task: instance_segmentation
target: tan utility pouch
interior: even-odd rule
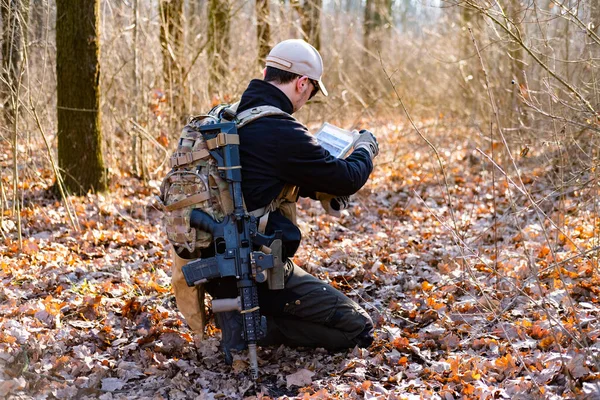
[[[291,221],[294,225],[298,226],[297,219],[297,207],[296,202],[289,202],[285,201],[280,204],[279,209],[282,215]]]
[[[173,252],[172,279],[172,284],[178,308],[194,333],[203,336],[205,327],[207,322],[205,302],[205,290],[203,285],[198,285],[193,287],[189,287],[186,282],[181,268],[191,260],[183,259]]]

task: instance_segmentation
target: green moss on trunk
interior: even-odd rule
[[[57,105],[58,127],[58,159],[66,186],[72,193],[83,194],[89,191],[103,191],[108,187],[102,153],[102,140],[100,115],[99,16],[99,0],[57,0],[56,40],[57,52]]]

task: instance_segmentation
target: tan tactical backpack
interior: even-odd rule
[[[220,123],[223,111],[227,108],[235,113],[238,103],[231,106],[224,105],[215,107],[208,114],[193,117],[183,129],[176,149],[169,160],[171,170],[163,180],[159,198],[165,211],[163,223],[168,239],[179,255],[185,248],[191,255],[197,250],[205,248],[211,244],[212,238],[210,233],[191,228],[189,224],[191,211],[195,208],[200,209],[212,216],[215,220],[220,221],[233,211],[232,200],[227,182],[221,177],[216,159],[211,156],[210,151],[222,145],[216,138],[206,142],[198,129],[203,125]],[[261,106],[241,112],[235,119],[237,129],[262,117],[276,115],[290,115],[275,107],[269,106]],[[259,210],[259,217],[271,210]]]

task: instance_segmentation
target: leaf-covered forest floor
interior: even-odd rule
[[[455,399],[599,398],[599,301],[597,181],[594,169],[583,171],[563,196],[556,189],[556,169],[546,153],[515,154],[520,179],[508,162],[499,160],[502,147],[457,128],[433,138],[445,166],[445,179],[429,146],[407,127],[390,125],[378,129],[382,152],[370,182],[352,200],[351,208],[338,219],[325,215],[319,203],[301,199],[299,216],[305,239],[295,260],[299,265],[343,291],[363,305],[376,321],[376,341],[370,348],[331,353],[322,349],[259,348],[260,378],[256,384],[249,379],[245,352],[237,355],[233,367],[226,366],[218,349],[219,332],[210,324],[206,341],[197,340],[178,313],[170,286],[170,252],[160,226],[160,212],[150,204],[158,183],[145,184],[126,175],[114,177],[109,193],[72,199],[82,229],[75,233],[68,224],[64,205],[50,196],[47,189],[53,180],[48,170],[35,181],[21,183],[27,193],[21,213],[25,238],[22,254],[18,252],[15,228],[6,211],[2,223],[7,236],[0,247],[0,398],[23,399],[238,399],[298,398],[307,399]],[[494,158],[511,177],[507,178],[483,154]]]

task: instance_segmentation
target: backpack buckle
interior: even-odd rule
[[[190,153],[185,153],[183,157],[183,163],[181,164],[186,164],[190,163],[194,161],[193,155],[190,151]]]
[[[219,133],[216,137],[216,143],[217,147],[224,147],[226,144],[227,146],[227,138],[225,133]]]
[[[170,158],[169,163],[171,168],[177,167],[190,163],[194,161],[194,158],[192,153],[185,153],[181,154],[181,152],[179,155],[175,154]]]
[[[213,150],[217,148],[223,147],[227,145],[239,145],[239,136],[236,134],[227,134],[222,132],[213,138],[206,141],[207,146],[209,150]]]

